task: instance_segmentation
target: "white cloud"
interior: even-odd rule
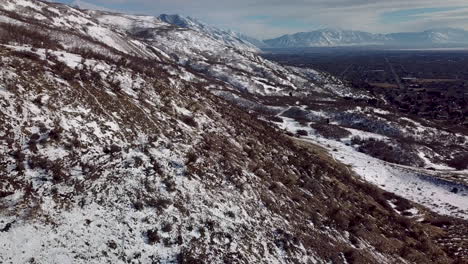
[[[111,7],[125,5],[138,12],[155,15],[162,13],[175,13],[197,17],[204,21],[227,28],[241,31],[261,38],[274,37],[282,34],[300,31],[308,31],[318,27],[337,27],[377,32],[405,31],[418,30],[425,25],[430,26],[448,26],[452,25],[466,28],[468,24],[468,18],[464,12],[459,13],[439,12],[427,15],[415,16],[413,21],[390,25],[382,23],[381,18],[384,13],[408,9],[468,6],[468,2],[464,0],[394,0],[390,1],[380,0],[256,0],[238,0],[232,1],[220,0],[95,0],[88,0],[96,4]],[[290,19],[297,22],[295,26],[285,25],[278,23],[271,23],[271,19],[258,20],[246,19],[253,16],[263,16],[282,21]]]

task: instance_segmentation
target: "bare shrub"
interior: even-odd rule
[[[162,211],[166,209],[171,205],[172,205],[172,202],[169,200],[161,198],[155,199],[156,198],[151,198],[146,200],[146,205],[157,209],[160,211]]]
[[[298,136],[308,136],[308,132],[305,130],[297,130],[296,133]]]
[[[147,239],[148,243],[149,244],[153,245],[154,244],[159,243],[161,239],[158,233],[158,229],[153,229],[146,231],[145,235]]]
[[[187,165],[192,164],[196,162],[198,158],[198,155],[194,152],[189,152],[187,155],[187,159],[186,163]]]
[[[362,139],[358,137],[353,137],[351,141],[353,145],[358,145],[358,151],[365,153],[373,157],[392,163],[400,164],[410,166],[423,166],[424,162],[415,154],[413,149],[409,146],[395,142],[388,143],[382,140],[372,138],[366,139]]]
[[[41,61],[41,60],[40,56],[35,53],[29,51],[23,50],[14,50],[16,51],[12,51],[10,54],[17,57],[31,60],[36,61]]]
[[[450,166],[458,170],[461,170],[468,169],[468,153],[464,153],[456,156],[456,157],[446,163]]]
[[[279,123],[283,123],[283,119],[277,116],[271,115],[266,115],[265,118],[267,120]]]
[[[332,139],[337,140],[347,137],[351,135],[351,133],[345,129],[341,128],[340,126],[329,124],[324,124],[317,123],[309,125],[314,129],[322,136],[328,139]]]
[[[140,211],[144,209],[144,205],[143,202],[139,201],[137,201],[133,203],[133,207],[138,211]]]
[[[198,123],[196,121],[193,116],[186,115],[182,115],[180,119],[181,119],[181,121],[188,125],[196,128],[198,127]]]
[[[62,133],[63,132],[63,128],[59,126],[57,126],[57,127],[51,130],[48,135],[50,140],[55,141],[59,141]]]
[[[177,190],[176,187],[176,183],[172,180],[166,178],[161,182],[166,186],[166,190],[169,192],[173,192]]]
[[[190,250],[190,249],[185,248],[183,249],[182,249],[180,254],[177,257],[177,262],[180,264],[193,264],[206,263],[208,258],[207,256],[199,256],[195,253]]]
[[[164,223],[161,229],[161,231],[165,232],[167,233],[172,231],[172,224],[170,223]]]
[[[48,48],[52,49],[63,48],[58,42],[53,40],[46,34],[43,34],[48,31],[43,28],[38,29],[37,26],[30,26],[28,27],[20,25],[5,23],[0,23],[0,28],[2,29],[0,32],[0,41],[4,43],[9,43],[28,44],[34,47],[43,48]]]
[[[122,148],[120,146],[113,144],[110,146],[108,146],[103,149],[103,151],[106,155],[107,154],[113,155],[122,151]]]
[[[40,169],[47,170],[52,166],[49,160],[43,157],[39,156],[31,156],[28,161],[28,164],[31,169]]]
[[[433,218],[429,220],[430,224],[431,224],[438,227],[449,226],[450,226],[454,224],[454,220],[451,218],[447,216],[440,216]]]

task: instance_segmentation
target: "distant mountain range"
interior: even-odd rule
[[[229,46],[245,49],[246,48],[252,51],[267,48],[292,48],[315,47],[335,47],[358,46],[394,46],[417,47],[435,47],[451,45],[468,45],[468,32],[462,29],[448,28],[433,29],[420,32],[413,32],[382,34],[378,34],[360,31],[347,30],[327,28],[313,31],[284,35],[280,37],[271,39],[263,40],[234,31],[221,29],[203,22],[197,19],[176,14],[172,15],[163,14],[158,17],[153,17],[153,23],[162,22],[197,31],[223,42]],[[71,5],[83,9],[89,9],[107,11],[113,11],[102,7],[97,6],[81,0],[75,0]]]
[[[450,28],[446,28],[432,29],[420,32],[406,32],[386,34],[378,34],[360,31],[333,29],[329,28],[308,32],[302,32],[290,35],[286,35],[273,39],[263,40],[230,30],[224,30],[204,23],[195,18],[178,15],[170,15],[162,14],[157,18],[163,22],[205,33],[231,46],[246,46],[252,49],[277,48],[329,47],[364,46],[392,46],[415,47],[436,47],[450,45],[468,45],[468,32],[462,29]]]
[[[420,32],[393,33],[391,34],[377,34],[359,31],[332,29],[323,29],[310,32],[303,32],[290,35],[285,35],[278,38],[270,39],[263,41],[267,46],[273,48],[286,48],[309,47],[327,47],[350,46],[378,45],[407,46],[421,47],[460,44],[468,44],[468,32],[461,29],[445,28],[433,29]]]

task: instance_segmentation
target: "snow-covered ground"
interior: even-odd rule
[[[319,119],[333,118],[332,111],[307,110],[295,96],[318,94],[322,101],[333,102],[343,96],[366,99],[368,95],[354,91],[332,76],[310,69],[283,66],[262,58],[248,47],[226,43],[227,39],[200,29],[180,28],[163,22],[154,17],[128,15],[82,11],[58,4],[31,0],[2,0],[0,7],[25,17],[20,21],[6,15],[0,15],[0,21],[11,20],[28,28],[28,22],[45,23],[47,27],[31,27],[50,37],[50,41],[64,46],[56,49],[21,42],[7,41],[0,46],[0,105],[0,150],[1,186],[0,209],[0,263],[175,263],[182,255],[206,257],[207,261],[191,261],[214,263],[234,262],[227,256],[244,263],[347,263],[343,249],[350,248],[368,256],[375,263],[406,263],[397,255],[389,254],[377,247],[387,241],[383,231],[396,230],[404,234],[407,229],[397,225],[388,225],[377,216],[367,220],[380,226],[374,232],[376,238],[353,234],[336,222],[334,205],[350,219],[358,212],[364,217],[373,195],[359,194],[352,204],[340,196],[343,187],[319,178],[338,179],[340,175],[323,169],[321,163],[314,164],[311,153],[296,154],[297,149],[286,144],[283,137],[251,116],[211,94],[207,90],[248,110],[274,115],[282,111],[282,106],[264,106],[261,95],[278,95]],[[466,218],[466,187],[449,194],[451,185],[428,178],[416,169],[389,164],[357,152],[345,144],[354,135],[370,138],[387,138],[376,134],[348,128],[352,135],[340,142],[323,139],[291,119],[284,118],[283,127],[291,131],[306,129],[310,136],[303,138],[332,150],[334,158],[353,165],[355,171],[366,180],[443,213]],[[328,247],[313,244],[321,237]],[[396,217],[391,208],[382,207],[392,217]],[[345,118],[355,120],[351,110]],[[330,251],[339,256],[330,261]],[[355,184],[343,189],[351,193]],[[304,171],[304,164],[315,166]],[[419,212],[414,207],[411,211],[416,216]],[[88,49],[97,54],[87,54]]]
[[[282,129],[295,133],[299,130],[304,130],[308,132],[309,136],[301,136],[302,139],[319,145],[327,149],[336,160],[351,166],[352,170],[358,174],[363,179],[376,185],[387,191],[391,192],[427,207],[435,212],[460,218],[468,219],[468,189],[466,186],[445,181],[435,178],[419,168],[413,168],[389,163],[369,156],[363,153],[358,152],[351,146],[346,145],[347,140],[337,141],[324,138],[316,134],[313,129],[308,126],[303,126],[293,119],[279,116],[284,121],[281,123],[275,123]]]

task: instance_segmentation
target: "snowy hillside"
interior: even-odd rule
[[[301,100],[320,100],[320,109],[335,102],[340,106],[344,100],[371,100],[370,94],[347,87],[336,78],[310,69],[287,67],[265,60],[250,50],[230,45],[210,34],[166,23],[155,17],[127,15],[101,11],[83,11],[63,5],[33,0],[1,0],[0,8],[0,263],[454,263],[468,256],[463,230],[467,230],[464,207],[435,210],[423,201],[409,196],[424,207],[381,189],[362,178],[325,149],[336,145],[321,141],[323,137],[297,138],[280,128],[310,127],[309,118],[326,116],[309,109],[305,119],[298,118],[296,108],[302,108]],[[338,108],[329,119],[342,125],[353,123],[361,117]],[[337,144],[339,155],[353,149]],[[463,206],[465,189],[460,189],[457,196]],[[369,159],[373,167],[382,164],[366,156],[354,156]],[[445,135],[427,128],[429,134],[436,136]],[[441,197],[442,203],[455,196]]]
[[[308,94],[312,92],[320,92],[331,95],[364,96],[360,94],[353,94],[342,85],[340,81],[327,74],[311,70],[306,70],[290,67],[284,67],[264,59],[248,46],[228,43],[216,33],[212,34],[205,30],[195,30],[170,26],[164,23],[154,23],[150,25],[145,25],[148,19],[155,20],[155,18],[125,15],[105,12],[93,11],[88,13],[102,23],[117,30],[123,34],[128,33],[135,38],[150,45],[154,49],[166,55],[181,65],[188,67],[193,71],[199,74],[208,76],[216,80],[220,83],[227,83],[236,92],[247,92],[260,95],[287,95],[291,93],[300,94]],[[174,24],[177,17],[172,17],[172,21]],[[186,23],[193,23],[189,20],[182,20]]]
[[[159,20],[179,27],[191,29],[214,37],[218,40],[223,41],[226,45],[231,46],[242,47],[243,49],[247,49],[254,52],[259,52],[258,48],[265,47],[265,43],[262,41],[240,33],[229,30],[223,30],[200,21],[200,20],[190,17],[186,17],[176,14],[172,15],[162,14],[158,18]],[[70,5],[85,10],[95,10],[112,12],[113,11],[81,0],[75,0]]]
[[[254,52],[259,52],[257,45],[261,45],[261,41],[244,35],[236,32],[223,30],[217,28],[209,25],[198,20],[194,18],[188,17],[183,17],[179,15],[173,15],[162,14],[158,18],[163,21],[167,23],[175,25],[180,27],[185,28],[191,29],[208,35],[213,37],[217,40],[223,41],[226,45],[244,49]]]
[[[329,150],[335,159],[351,166],[356,173],[366,180],[373,183],[386,190],[423,205],[441,214],[454,216],[468,220],[468,170],[458,172],[461,182],[448,178],[443,178],[435,171],[418,167],[401,165],[379,159],[361,151],[356,150],[357,143],[356,137],[373,142],[384,141],[391,142],[391,138],[384,133],[375,131],[374,133],[342,126],[343,134],[340,138],[339,133],[335,133],[334,138],[327,135],[323,130],[326,125],[319,125],[320,121],[306,123],[297,121],[293,118],[287,117],[289,109],[278,115],[282,120],[276,124],[281,128],[294,133],[299,130],[307,131],[308,135],[301,137],[306,141],[310,141],[320,145]],[[434,153],[433,149],[429,152],[425,149],[420,149],[416,155],[412,153],[409,147],[406,153],[401,153],[396,155],[412,155],[425,158],[426,168],[430,166],[441,168],[443,174],[449,175],[455,169],[431,163],[425,156]],[[339,122],[338,117],[332,117],[330,113],[320,112],[322,116],[332,118],[335,129],[339,129]],[[418,129],[423,131],[428,128],[419,125]],[[311,116],[317,113],[311,110]],[[362,112],[357,109],[356,113]],[[399,147],[395,145],[395,149]]]

